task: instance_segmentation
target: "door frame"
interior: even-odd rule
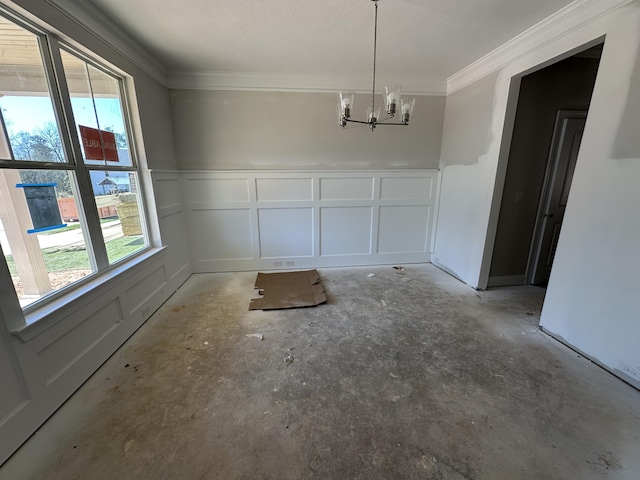
[[[553,135],[539,201],[534,229],[531,240],[525,275],[525,284],[531,284],[533,280],[537,261],[540,252],[545,221],[545,210],[550,198],[554,172],[558,163],[564,136],[564,121],[570,119],[587,119],[588,110],[570,110],[562,109],[557,112]]]
[[[484,290],[488,287],[490,270],[497,231],[499,215],[502,202],[502,196],[505,184],[507,168],[518,102],[520,94],[521,79],[525,76],[538,71],[600,44],[605,44],[605,36],[601,35],[585,43],[579,45],[511,76],[510,79],[499,151],[491,203],[478,279],[477,289]]]

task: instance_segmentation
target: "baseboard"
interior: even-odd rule
[[[615,376],[635,389],[640,391],[640,383],[630,376],[621,371],[621,370],[610,368],[565,340],[562,336],[554,334],[541,325],[539,328],[542,332],[585,358],[606,371]]]

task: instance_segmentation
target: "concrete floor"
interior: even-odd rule
[[[502,288],[478,293],[430,265],[415,265],[400,273],[388,267],[319,270],[330,302],[320,307],[282,311],[247,311],[256,273],[194,275],[0,470],[0,479],[384,479],[495,480],[640,479],[640,393],[536,329],[544,291],[535,287]],[[264,341],[245,335],[254,333],[264,334]],[[292,364],[283,360],[292,354]]]

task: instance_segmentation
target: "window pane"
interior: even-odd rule
[[[109,262],[113,264],[147,247],[148,243],[145,233],[143,216],[138,191],[137,174],[134,172],[91,170],[91,179],[99,215],[101,219],[109,218],[110,222],[102,223],[102,231],[107,251]]]
[[[36,301],[79,280],[94,271],[85,243],[85,229],[79,214],[80,206],[75,197],[75,180],[73,172],[64,170],[28,170],[0,169],[0,244],[11,274],[18,297],[23,307]]]
[[[50,92],[46,79],[37,36],[1,17],[0,18],[0,117],[4,124],[4,133],[0,132],[0,136],[4,138],[3,143],[8,143],[0,152],[0,158],[22,160],[48,162],[67,162],[61,143]]]
[[[68,52],[62,51],[61,54],[70,94],[72,107],[80,141],[84,160],[88,165],[107,165],[128,166],[132,165],[120,95],[119,80],[105,73]]]

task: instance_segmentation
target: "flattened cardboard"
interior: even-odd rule
[[[289,272],[267,273],[258,273],[255,284],[255,288],[260,290],[259,292],[262,296],[251,300],[249,310],[265,310],[295,308],[316,306],[327,301],[325,293],[320,281],[319,273],[315,270]]]

